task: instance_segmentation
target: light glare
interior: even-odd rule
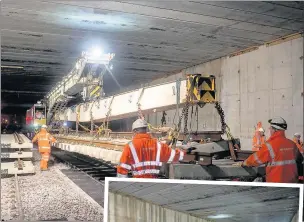
[[[220,214],[216,215],[208,216],[208,218],[213,219],[218,219],[231,218],[232,216],[233,215],[225,214]]]
[[[91,52],[92,56],[97,58],[101,57],[101,56],[103,53],[102,49],[96,47],[92,49]]]

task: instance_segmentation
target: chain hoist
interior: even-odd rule
[[[79,105],[77,106],[76,107],[76,132],[78,135],[79,126],[80,112],[80,105]]]
[[[220,117],[221,121],[221,132],[224,134],[226,134],[229,140],[233,140],[234,139],[230,131],[230,129],[226,123],[225,120],[225,115],[223,110],[219,102],[215,102],[215,107]]]
[[[161,120],[161,125],[162,127],[166,125],[166,116],[167,114],[164,110],[163,113]]]
[[[93,134],[94,128],[94,124],[93,113],[92,108],[94,104],[94,101],[90,110],[90,114],[91,128],[91,134]]]
[[[186,96],[186,102],[184,107],[183,107],[181,115],[180,115],[178,123],[174,131],[171,131],[169,134],[169,138],[172,138],[172,147],[175,148],[176,144],[179,134],[183,117],[184,117],[184,133],[187,133],[188,131],[187,124],[188,118],[188,114],[190,103],[190,90],[191,88],[188,89]]]

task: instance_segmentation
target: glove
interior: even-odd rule
[[[193,150],[197,150],[195,149],[197,148],[191,147],[186,150],[186,154],[190,154]]]

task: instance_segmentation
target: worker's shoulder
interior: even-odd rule
[[[286,142],[290,144],[291,145],[295,145],[295,141],[294,141],[290,139],[286,138]]]
[[[294,141],[285,137],[280,137],[282,138],[278,138],[273,141],[273,144],[281,146],[287,147],[291,147],[293,146],[295,147],[296,145]]]

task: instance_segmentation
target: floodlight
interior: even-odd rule
[[[93,47],[90,53],[92,56],[92,57],[97,58],[101,57],[103,53],[102,49],[97,47],[94,48]]]

